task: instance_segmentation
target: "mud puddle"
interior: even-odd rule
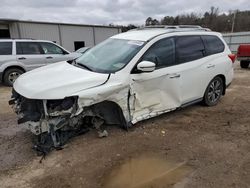
[[[180,163],[169,161],[160,157],[152,156],[148,157],[142,156],[141,157],[129,159],[125,163],[111,171],[109,174],[104,177],[103,182],[103,187],[106,188],[166,188],[172,188],[170,187],[178,188],[183,186],[182,182],[186,181],[186,177],[194,170],[184,162]]]

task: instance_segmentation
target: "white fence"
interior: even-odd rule
[[[233,53],[236,53],[239,45],[242,44],[250,44],[250,32],[237,32],[235,33],[231,33],[223,34],[223,37],[226,42]]]

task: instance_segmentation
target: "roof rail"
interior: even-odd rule
[[[36,40],[32,38],[0,38],[0,40],[23,40],[21,39],[26,40]]]
[[[189,31],[198,30],[207,31],[211,31],[210,29],[201,27],[202,26],[196,25],[153,25],[151,26],[145,26],[138,28],[137,29],[137,30],[152,29],[158,29],[156,28],[163,29],[175,30],[182,31]]]

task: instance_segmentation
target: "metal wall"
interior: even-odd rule
[[[60,26],[62,43],[61,45],[70,51],[74,51],[74,41],[83,41],[85,42],[85,46],[94,46],[94,42],[93,29],[90,27],[84,27],[74,26],[62,25]]]
[[[236,53],[239,45],[242,44],[250,44],[250,32],[235,32],[237,33],[233,33],[223,34],[223,37],[226,42],[228,45],[230,49],[233,53]]]
[[[12,38],[21,38],[20,35],[18,24],[15,22],[14,23],[10,23],[9,25],[9,29],[11,37]]]
[[[95,26],[87,25],[78,25],[64,24],[44,23],[22,22],[13,22],[9,24],[9,27],[11,38],[28,38],[53,41],[64,47],[66,49],[70,51],[74,51],[75,49],[74,42],[81,41],[85,41],[85,46],[89,46],[91,47],[116,34],[120,33],[120,28],[110,27]]]
[[[95,38],[96,44],[100,43],[101,42],[105,39],[106,39],[114,35],[114,33],[120,33],[120,30],[117,28],[109,29],[111,28],[94,28]]]
[[[54,41],[59,44],[60,44],[59,36],[59,32],[58,25],[54,25],[33,23],[24,23],[20,22],[22,23],[18,23],[20,31],[20,38],[30,38],[34,39],[47,40]]]

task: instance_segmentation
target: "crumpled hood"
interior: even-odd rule
[[[84,90],[90,88],[103,84],[108,78],[109,74],[104,74],[92,72],[85,69],[81,68],[71,65],[66,62],[59,62],[33,70],[22,75],[16,80],[13,87],[16,92],[23,96],[27,98],[34,99],[62,99],[68,96],[70,96],[78,91]]]

